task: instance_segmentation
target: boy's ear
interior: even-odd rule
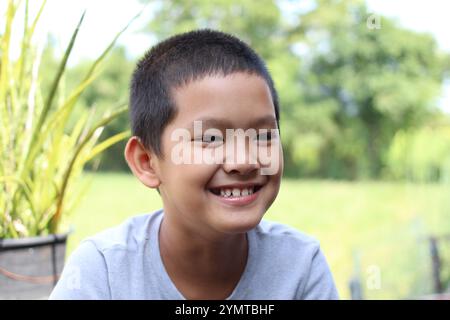
[[[146,150],[139,138],[133,135],[128,141],[124,151],[124,155],[127,162],[134,175],[145,185],[151,188],[157,188],[161,182],[158,176],[157,171],[157,157],[153,152]]]

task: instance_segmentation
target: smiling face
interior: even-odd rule
[[[176,116],[164,129],[161,139],[163,158],[151,157],[166,215],[170,221],[199,234],[236,233],[246,232],[256,226],[275,199],[279,189],[283,166],[282,149],[278,134],[276,118],[270,91],[264,79],[258,76],[244,73],[235,73],[225,76],[208,76],[171,91],[177,110]],[[180,148],[185,152],[191,153],[192,157],[202,158],[203,161],[175,161],[174,156]],[[188,133],[190,138],[182,141],[174,139],[174,134],[180,131]],[[214,161],[204,161],[213,154]],[[264,174],[264,169],[271,168],[268,174]],[[236,130],[232,136],[230,129]],[[200,123],[201,131],[197,130]]]

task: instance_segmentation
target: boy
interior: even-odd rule
[[[83,241],[70,258],[58,283],[51,295],[50,299],[337,299],[338,297],[330,271],[317,241],[285,225],[261,220],[264,214],[276,198],[283,170],[282,150],[279,138],[279,110],[277,94],[271,77],[260,57],[242,41],[230,35],[210,30],[198,30],[171,37],[151,49],[137,65],[131,81],[130,100],[130,117],[133,134],[126,146],[125,157],[134,175],[147,187],[158,189],[164,208],[153,213],[130,218],[125,223]]]

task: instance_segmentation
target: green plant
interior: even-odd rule
[[[74,186],[81,176],[85,164],[113,144],[129,136],[129,131],[119,133],[99,143],[98,140],[105,126],[127,109],[124,103],[112,108],[110,112],[101,116],[95,115],[95,108],[90,109],[77,110],[77,119],[73,119],[73,112],[82,93],[100,74],[102,63],[120,35],[126,30],[129,24],[116,35],[110,44],[92,65],[85,76],[74,90],[67,95],[62,88],[63,76],[67,68],[67,63],[84,17],[83,13],[54,75],[50,89],[43,93],[40,65],[40,51],[33,41],[33,34],[45,5],[45,0],[41,4],[39,11],[30,24],[28,0],[22,7],[16,0],[10,0],[7,5],[4,20],[4,26],[0,33],[0,238],[12,238],[43,235],[57,233],[62,216],[70,212],[78,201],[81,194],[79,190],[75,193]],[[21,40],[20,54],[15,58],[11,57],[12,32],[18,10],[24,8],[24,30]]]

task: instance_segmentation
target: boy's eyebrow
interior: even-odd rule
[[[214,128],[233,128],[232,123],[228,119],[224,118],[212,118],[207,117],[201,118],[195,120],[191,123],[191,127],[194,128],[194,121],[202,121],[202,126]],[[272,115],[266,115],[253,120],[249,123],[249,127],[255,127],[270,126],[277,127],[277,123],[276,118]]]

